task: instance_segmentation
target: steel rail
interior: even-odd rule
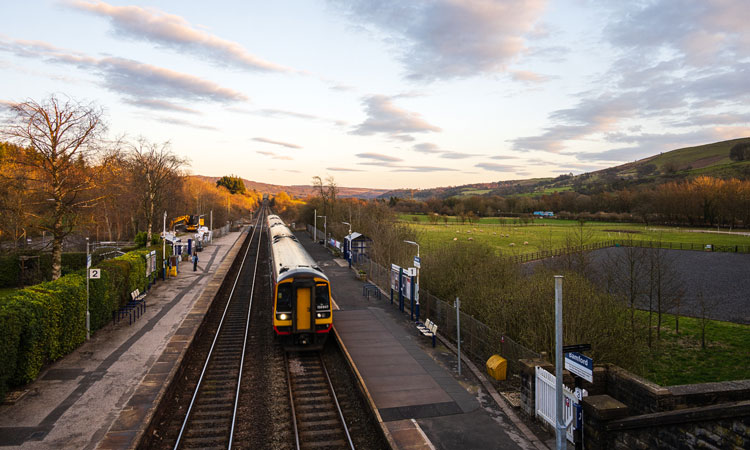
[[[255,263],[253,271],[253,281],[249,297],[250,299],[247,312],[246,323],[244,334],[240,366],[238,375],[234,406],[233,411],[229,438],[228,449],[231,449],[235,428],[235,424],[241,386],[241,380],[243,372],[245,355],[247,344],[247,338],[250,325],[250,319],[252,307],[254,290],[260,252],[260,247],[262,235],[264,227],[261,221],[261,223],[258,242],[259,246],[256,254]],[[264,218],[263,209],[259,215],[259,219]]]
[[[197,397],[199,393],[205,374],[213,353],[216,343],[221,332],[223,323],[232,300],[233,295],[238,282],[241,276],[247,254],[252,247],[254,238],[258,234],[258,254],[260,250],[260,244],[262,231],[258,233],[258,224],[260,224],[262,230],[262,219],[264,214],[259,214],[248,245],[243,256],[242,260],[231,290],[220,321],[204,364],[196,387],[187,410],[179,433],[174,446],[174,450],[178,449],[180,444]],[[252,281],[254,287],[255,280]]]

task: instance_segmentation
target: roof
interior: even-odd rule
[[[368,237],[363,235],[360,233],[356,232],[352,232],[351,234],[346,236],[345,239],[346,240],[355,240],[361,237],[361,238],[365,239],[369,239]]]

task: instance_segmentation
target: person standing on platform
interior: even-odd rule
[[[198,256],[197,253],[194,253],[193,256],[193,271],[197,271]]]

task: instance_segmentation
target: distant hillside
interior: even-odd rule
[[[692,178],[702,175],[724,178],[750,179],[750,161],[735,162],[729,159],[730,148],[737,143],[750,141],[748,137],[670,151],[618,166],[573,176],[569,175],[562,175],[555,178],[542,178],[493,182],[430,189],[410,190],[405,189],[386,191],[380,198],[398,197],[424,200],[435,197],[444,198],[455,196],[484,195],[499,195],[504,196],[516,194],[535,195],[550,194],[555,192],[572,191],[586,194],[637,186],[649,185]]]
[[[300,185],[286,186],[261,183],[244,179],[243,180],[246,188],[250,190],[255,190],[263,194],[275,195],[281,192],[285,192],[293,197],[300,198],[304,198],[315,194],[315,190],[313,186]],[[344,187],[338,187],[340,197],[345,198],[349,197],[366,199],[377,198],[387,191],[383,189],[356,188]],[[214,183],[221,177],[214,177],[198,175],[194,175],[194,177]]]

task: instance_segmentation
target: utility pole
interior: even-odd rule
[[[555,291],[555,355],[556,379],[556,450],[564,450],[566,447],[566,427],[564,423],[563,412],[563,367],[564,363],[563,356],[563,315],[562,292],[562,287],[563,275],[554,275]]]
[[[460,298],[456,297],[454,304],[456,310],[457,318],[457,344],[458,366],[458,375],[461,376],[461,347],[460,324]]]
[[[313,235],[314,233],[313,240],[316,244],[317,242],[317,209],[314,209],[314,230]]]

